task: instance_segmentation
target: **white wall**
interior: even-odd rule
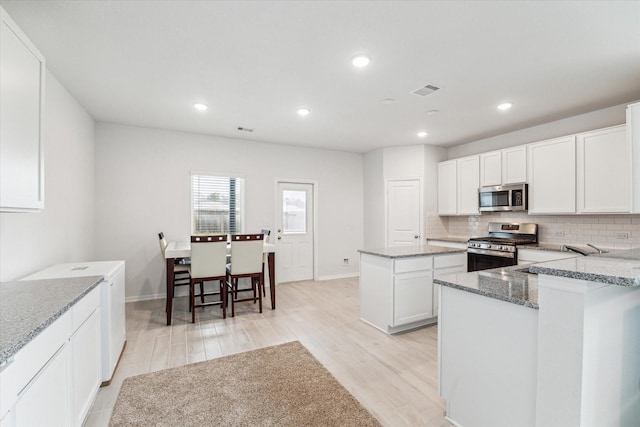
[[[96,129],[96,188],[99,195],[96,207],[97,237],[102,243],[97,249],[99,259],[125,259],[127,266],[127,296],[129,300],[161,297],[165,295],[165,271],[157,240],[157,233],[163,230],[168,240],[187,240],[190,233],[190,172],[239,173],[245,176],[246,200],[245,232],[257,231],[265,227],[273,230],[275,206],[275,178],[313,180],[318,182],[318,268],[320,279],[356,273],[359,269],[357,251],[362,246],[363,224],[363,156],[359,154],[307,148],[112,124],[98,123]],[[350,258],[351,264],[344,267],[342,258]]]
[[[384,160],[383,149],[378,149],[364,154],[364,247],[369,249],[385,247],[386,241],[385,194],[384,171]]]
[[[424,167],[425,189],[425,212],[427,215],[437,213],[438,203],[437,187],[438,175],[437,166],[439,162],[447,160],[447,149],[443,147],[424,145]]]
[[[623,104],[567,118],[520,130],[473,142],[452,147],[448,151],[448,160],[500,149],[544,140],[626,123],[626,108],[627,104]]]
[[[38,213],[0,213],[0,281],[16,280],[53,264],[67,262],[94,260],[94,170],[95,164],[94,121],[61,85],[51,73],[47,73],[45,89],[45,111],[43,127],[43,139],[45,146],[45,209]]]

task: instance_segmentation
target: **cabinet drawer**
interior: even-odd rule
[[[77,330],[82,324],[96,309],[100,304],[100,284],[93,289],[74,305],[71,309],[72,323],[71,332]]]
[[[70,328],[70,313],[68,311],[46,328],[30,342],[23,347],[14,357],[12,362],[3,367],[0,373],[0,418],[6,414],[17,400],[17,396],[28,383],[36,376],[38,372],[68,340]]]
[[[467,255],[465,251],[464,253],[458,253],[447,255],[439,255],[434,257],[434,269],[440,268],[444,268],[462,266],[465,264]]]
[[[433,269],[432,262],[432,256],[423,256],[421,257],[414,257],[401,259],[394,261],[394,273],[402,273],[414,271],[429,270]]]

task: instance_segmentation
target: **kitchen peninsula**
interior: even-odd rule
[[[433,285],[433,277],[437,275],[466,271],[466,250],[462,249],[427,245],[416,245],[367,250],[360,250],[360,316],[362,320],[389,334],[400,332],[437,322],[438,302],[438,287]]]
[[[439,392],[447,401],[447,417],[457,425],[468,427],[489,425],[497,426],[636,425],[640,415],[640,251],[632,250],[597,256],[582,257],[535,264],[527,268],[514,267],[443,276],[433,281],[441,285],[439,327]]]

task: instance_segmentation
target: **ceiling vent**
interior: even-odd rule
[[[423,87],[412,92],[412,94],[420,96],[425,96],[430,94],[438,90],[439,90],[439,88],[433,85],[427,85]]]
[[[243,127],[237,127],[237,130],[240,131],[244,132],[248,132],[250,133],[254,131],[254,129]]]

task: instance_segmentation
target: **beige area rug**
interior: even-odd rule
[[[110,426],[335,426],[378,426],[382,425],[297,341],[233,355],[198,363],[128,378],[124,381],[110,420]]]

